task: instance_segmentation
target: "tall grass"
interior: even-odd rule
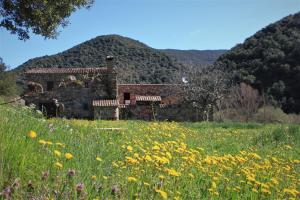
[[[33,198],[38,199],[164,199],[281,199],[299,197],[300,163],[299,125],[271,125],[232,123],[185,123],[163,122],[123,121],[95,121],[56,119],[46,120],[37,112],[31,108],[0,106],[0,191],[2,198],[25,199]],[[30,130],[37,132],[37,138],[32,138],[27,135]],[[64,153],[71,153],[74,157],[68,160]],[[112,130],[102,128],[121,128]]]

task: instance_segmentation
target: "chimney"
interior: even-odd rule
[[[107,56],[106,59],[107,70],[109,71],[113,71],[114,66],[113,65],[113,56]]]

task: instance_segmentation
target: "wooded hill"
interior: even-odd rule
[[[166,50],[160,50],[152,48],[136,40],[135,40],[117,35],[107,35],[103,36],[99,36],[75,46],[65,51],[54,55],[35,58],[29,60],[16,69],[21,70],[37,67],[94,67],[105,66],[105,59],[106,55],[111,55],[115,57],[115,63],[118,74],[118,82],[123,83],[174,83],[180,81],[180,73],[186,65],[205,65],[213,63],[222,52],[216,51],[215,54],[213,50],[208,52],[204,51]]]
[[[228,50],[187,50],[167,49],[163,49],[165,50],[161,50],[171,57],[181,62],[186,65],[195,66],[202,66],[211,65],[223,54]]]
[[[106,35],[97,37],[82,43],[60,53],[54,55],[35,58],[29,60],[16,69],[25,69],[37,67],[101,67],[105,66],[105,59],[107,55],[115,56],[115,63],[118,74],[118,81],[121,83],[167,83],[176,82],[179,80],[176,76],[178,72],[182,69],[183,65],[169,57],[164,53],[150,47],[138,41],[117,35]]]
[[[288,16],[275,23],[271,24],[259,31],[251,37],[245,40],[244,44],[239,44],[221,56],[215,64],[216,67],[230,72],[234,81],[237,82],[245,82],[250,84],[261,92],[264,92],[269,97],[269,101],[275,104],[280,105],[285,112],[300,112],[300,12],[293,15]]]

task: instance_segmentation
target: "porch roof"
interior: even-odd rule
[[[93,100],[93,106],[96,107],[117,107],[119,104],[117,100]]]
[[[137,95],[136,97],[136,101],[149,101],[147,102],[151,101],[152,102],[161,101],[161,96],[143,96]]]

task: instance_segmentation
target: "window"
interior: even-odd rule
[[[47,84],[47,91],[49,91],[53,90],[54,86],[54,82],[52,81],[48,81]]]
[[[87,82],[84,82],[85,88],[89,88],[89,82],[85,81]]]
[[[124,93],[124,104],[130,104],[130,93]]]

